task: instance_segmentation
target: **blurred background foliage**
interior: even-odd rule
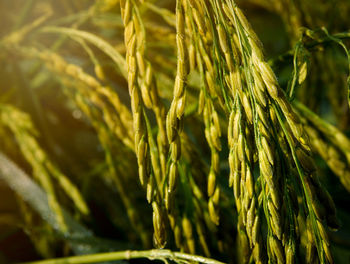
[[[53,27],[62,27],[91,33],[104,40],[120,54],[124,54],[123,26],[118,0],[81,0],[75,1],[59,0],[0,0],[0,163],[12,173],[12,178],[0,177],[0,263],[24,261],[65,256],[75,253],[89,253],[113,250],[152,248],[152,209],[145,199],[146,193],[138,182],[136,157],[128,145],[128,131],[133,125],[127,124],[123,131],[118,131],[113,120],[109,123],[103,120],[104,114],[113,112],[109,94],[117,94],[127,109],[131,106],[122,66],[99,48],[99,42],[66,30],[54,30]],[[348,0],[242,0],[237,2],[248,18],[264,45],[267,57],[274,69],[283,88],[287,89],[293,69],[294,49],[299,42],[306,46],[304,54],[308,73],[305,81],[296,91],[296,98],[344,133],[349,135],[350,124],[347,94],[348,60],[343,48],[335,41],[323,41],[326,33],[319,28],[325,28],[331,34],[347,31],[350,27],[350,4]],[[147,57],[152,63],[157,79],[160,95],[165,104],[169,107],[172,97],[172,81],[176,67],[175,30],[168,22],[173,22],[175,0],[150,0],[139,4],[147,33]],[[336,263],[350,263],[350,216],[348,208],[350,196],[323,157],[315,155],[322,179],[335,201],[341,226],[339,231],[331,235]],[[211,256],[226,261],[233,256],[228,249],[235,246],[235,226],[231,219],[234,202],[232,192],[228,187],[223,187],[225,195],[221,224],[216,228],[204,222]],[[190,132],[189,145],[196,144],[196,153],[188,153],[187,162],[201,170],[206,170],[210,164],[210,154],[203,133],[205,127],[196,113],[197,80],[195,76],[190,79],[189,94],[185,125]],[[89,81],[107,87],[105,94],[95,93],[87,88]],[[220,167],[223,175],[228,174],[227,150],[223,149]],[[74,64],[70,73],[60,72],[59,63]],[[213,232],[223,243],[221,248],[209,237]],[[33,200],[25,195],[36,190],[41,200]],[[60,223],[60,214],[64,219],[68,214],[71,221]],[[227,176],[220,178],[223,186],[227,185]],[[174,242],[169,242],[167,248],[177,249]],[[130,215],[137,214],[136,221],[130,223]],[[79,69],[83,69],[87,76],[79,77]],[[314,45],[315,41],[321,41],[323,45]],[[197,252],[203,254],[206,250],[202,248]],[[24,188],[21,182],[29,182]],[[66,233],[65,224],[70,231]],[[123,136],[116,137],[113,133]],[[185,202],[179,206],[185,207]]]

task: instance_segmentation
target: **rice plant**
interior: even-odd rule
[[[185,263],[350,263],[350,215],[346,207],[350,199],[350,125],[350,78],[349,23],[350,3],[346,0],[331,1],[235,0],[82,0],[76,1],[0,0],[0,81],[0,194],[0,262],[36,264],[65,263],[140,263],[148,262]]]

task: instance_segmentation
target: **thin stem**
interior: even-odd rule
[[[350,39],[350,32],[340,32],[342,33],[338,33],[331,35],[330,35],[326,38],[321,39],[319,40],[315,40],[309,43],[304,43],[303,46],[309,51],[318,46],[327,44],[334,41],[335,40],[328,37],[330,36],[339,40],[343,40]],[[290,58],[291,57],[295,56],[294,55],[295,48],[294,48],[277,57],[270,60],[269,59],[269,64],[272,65],[279,61],[283,61]]]
[[[124,260],[143,258],[147,258],[151,260],[162,260],[166,259],[179,262],[184,260],[191,261],[208,264],[225,264],[219,261],[207,258],[200,256],[177,252],[173,252],[169,250],[153,249],[154,250],[138,251],[129,251],[131,250],[124,251],[86,255],[61,258],[31,262],[21,263],[18,264],[74,264],[95,263],[107,261]]]
[[[294,69],[293,73],[293,77],[291,81],[290,85],[288,88],[287,94],[288,92],[289,94],[289,99],[292,99],[294,96],[294,91],[296,86],[297,80],[298,77],[299,79],[299,68],[297,59],[299,51],[302,45],[302,42],[300,41],[296,44],[295,49],[293,61]]]

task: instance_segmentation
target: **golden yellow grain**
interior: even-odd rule
[[[181,129],[181,122],[183,122],[183,116],[185,107],[186,89],[186,82],[188,71],[188,50],[184,47],[186,47],[185,35],[185,11],[181,0],[177,0],[176,7],[176,35],[177,57],[177,71],[175,81],[173,99],[169,110],[167,115],[166,122],[166,127],[168,139],[170,146],[171,158],[172,156],[171,162],[175,164],[179,162],[179,159],[181,155],[181,141],[180,137]],[[172,196],[171,190],[168,185],[167,190],[168,196],[165,201],[167,209],[171,209],[170,208],[171,201],[168,199]]]

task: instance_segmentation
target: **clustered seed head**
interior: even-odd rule
[[[168,177],[168,187],[167,185],[165,204],[167,209],[171,209],[171,204],[175,186],[173,183],[175,183],[178,176],[177,175],[178,165],[181,154],[181,141],[180,136],[183,123],[183,118],[186,100],[186,82],[188,71],[188,52],[186,48],[185,33],[185,21],[184,8],[182,1],[178,0],[176,5],[176,35],[177,57],[177,70],[175,79],[173,99],[166,119],[166,127],[168,139],[170,145],[171,159],[171,164]]]
[[[333,263],[328,230],[338,228],[335,206],[331,197],[321,184],[311,150],[319,154],[349,190],[350,141],[341,131],[321,119],[299,103],[291,102],[294,86],[303,84],[308,74],[308,54],[300,39],[294,61],[293,81],[287,93],[282,89],[272,68],[265,58],[262,44],[243,13],[233,0],[177,0],[175,15],[167,9],[140,0],[120,0],[121,15],[124,28],[124,46],[112,47],[120,73],[127,81],[131,110],[121,101],[116,91],[108,83],[106,72],[77,31],[72,36],[84,47],[94,64],[94,71],[99,80],[85,72],[81,67],[67,62],[55,52],[18,45],[26,34],[41,23],[42,19],[0,41],[5,50],[14,50],[22,56],[38,59],[64,84],[65,93],[88,118],[96,132],[105,154],[109,180],[113,181],[125,207],[128,217],[145,246],[149,237],[139,222],[141,217],[126,187],[130,175],[124,176],[126,169],[137,172],[148,203],[152,206],[153,240],[156,247],[164,248],[170,236],[181,251],[195,254],[200,250],[209,257],[213,246],[219,252],[227,252],[227,234],[222,234],[221,225],[227,225],[225,214],[234,198],[236,211],[233,218],[236,223],[239,252],[237,258],[240,263],[297,263],[300,259],[299,255],[305,255],[307,263]],[[88,209],[78,190],[52,163],[36,141],[33,127],[24,115],[16,110],[0,104],[0,123],[9,127],[21,147],[21,151],[33,168],[33,174],[48,194],[48,201],[56,215],[61,229],[65,230],[65,221],[52,180],[56,180],[82,213],[88,214]],[[154,42],[166,37],[166,44],[176,49],[176,63],[171,55],[165,60],[162,54],[154,54],[154,45],[148,50],[146,32]],[[228,147],[229,185],[234,191],[231,197],[224,191],[222,175],[225,171],[222,155]],[[143,15],[150,10],[161,16],[171,26],[156,25]],[[185,111],[187,119],[204,126],[204,132],[185,128]],[[196,144],[202,134],[210,152],[207,157]],[[138,167],[131,168],[122,156],[131,153]],[[301,19],[284,13],[284,19],[295,25]],[[172,94],[163,96],[163,83],[158,80],[166,80]],[[117,1],[112,4],[100,3],[100,10],[111,10]],[[271,5],[282,14],[281,0]],[[68,32],[72,31],[51,27],[48,32]],[[303,33],[315,40],[310,30]],[[167,227],[171,228],[173,236],[167,235]],[[166,109],[165,100],[170,100],[170,106]],[[227,136],[227,145],[221,139]],[[187,109],[186,100],[192,106]],[[96,47],[102,49],[97,40]],[[18,120],[18,124],[10,121],[14,119]],[[166,71],[158,70],[164,66]],[[207,242],[209,236],[214,240]],[[296,6],[291,3],[284,6]],[[173,82],[169,76],[175,76]],[[120,50],[125,56],[115,51]]]
[[[136,154],[138,161],[138,165],[140,181],[143,186],[146,186],[148,203],[152,201],[153,213],[154,239],[155,245],[160,248],[164,247],[166,242],[165,231],[165,219],[162,206],[162,194],[156,186],[160,184],[161,179],[165,177],[166,165],[167,143],[166,141],[164,117],[165,112],[164,107],[159,97],[155,80],[151,64],[145,57],[145,32],[138,8],[131,0],[120,1],[121,7],[121,11],[125,29],[124,32],[124,38],[126,49],[126,63],[128,67],[128,84],[133,116]],[[144,107],[152,109],[155,114],[159,130],[157,144],[150,133],[147,119]],[[169,186],[168,193],[172,191],[176,187],[177,171],[176,165],[171,165],[169,175]],[[176,156],[181,154],[179,144],[172,148]],[[184,101],[183,106],[181,110],[181,103],[178,111],[184,112]],[[166,198],[166,206],[169,205]]]

